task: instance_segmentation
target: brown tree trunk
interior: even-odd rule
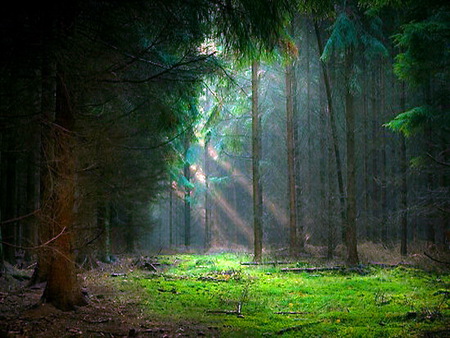
[[[204,200],[205,206],[205,238],[204,242],[205,250],[208,250],[211,246],[211,238],[210,221],[211,223],[210,214],[210,202],[209,198],[210,194],[209,187],[209,155],[210,137],[211,137],[209,132],[205,137],[204,152],[204,164],[205,186],[205,202]]]
[[[184,201],[184,224],[185,228],[184,239],[184,246],[189,247],[191,243],[191,188],[189,187],[191,176],[190,168],[190,164],[187,157],[190,146],[190,137],[188,133],[186,133],[184,143],[185,150],[184,159],[185,163],[184,164],[184,176],[186,180],[185,192]]]
[[[387,221],[388,217],[387,204],[387,177],[388,173],[387,166],[387,156],[386,151],[387,143],[386,145],[387,132],[384,128],[381,133],[382,138],[381,143],[381,175],[380,179],[381,185],[381,194],[380,198],[381,212],[381,240],[383,244],[387,244],[388,236]],[[380,67],[380,97],[379,95],[380,103],[380,116],[382,120],[386,120],[384,118],[385,114],[382,113],[386,110],[385,83],[385,71],[384,62],[381,62]]]
[[[296,202],[296,191],[295,187],[296,181],[295,163],[294,124],[293,89],[294,76],[293,73],[293,65],[291,63],[286,66],[285,82],[286,88],[286,113],[287,117],[286,121],[287,131],[287,157],[288,177],[287,184],[288,182],[289,202],[289,252],[291,257],[296,256],[301,248],[304,244],[301,238],[302,238],[300,233],[300,241],[297,235],[297,225]]]
[[[263,208],[262,193],[260,168],[261,150],[261,119],[258,104],[258,97],[259,77],[258,73],[259,69],[259,62],[255,60],[252,64],[252,162],[253,184],[253,217],[254,239],[254,261],[258,262],[261,261],[262,255],[262,239],[263,235],[262,222]]]
[[[46,214],[46,200],[52,195],[47,191],[52,189],[52,184],[51,173],[48,166],[51,162],[53,157],[53,143],[57,141],[51,138],[50,127],[55,122],[55,114],[56,104],[55,100],[56,86],[56,64],[53,59],[53,56],[44,52],[41,65],[41,83],[40,112],[42,121],[40,131],[40,163],[39,172],[41,185],[40,198],[40,210],[37,228],[38,244],[42,244],[51,238],[51,233],[48,221],[52,217]],[[50,258],[48,248],[44,246],[37,251],[37,263],[30,284],[32,285],[47,281],[50,267]],[[49,29],[46,32],[49,37],[52,33],[50,27],[46,27]],[[51,26],[50,21],[46,25]]]
[[[331,132],[332,141],[335,160],[337,178],[338,188],[340,207],[340,215],[342,228],[344,228],[346,220],[346,212],[345,195],[343,177],[343,172],[339,144],[337,128],[335,115],[333,102],[332,97],[331,86],[327,66],[323,63],[321,63],[322,72],[323,80],[324,81],[327,99],[327,105],[329,117],[329,121]],[[319,58],[323,52],[323,46],[321,37],[319,29],[317,22],[314,22],[314,27],[316,35],[318,46]]]
[[[400,234],[401,241],[400,252],[402,256],[406,256],[408,252],[407,248],[408,240],[408,223],[407,216],[408,218],[407,206],[408,208],[407,199],[408,192],[407,179],[407,175],[408,165],[406,147],[406,140],[405,136],[401,135],[400,157],[401,179],[400,196],[401,218],[401,236]],[[400,107],[401,111],[405,111],[406,107],[406,98],[405,83],[402,81],[401,86]]]
[[[379,111],[379,105],[377,99],[379,96],[378,77],[376,71],[372,71],[371,97],[372,123],[372,135],[371,139],[372,143],[372,149],[371,153],[372,161],[372,178],[371,205],[372,225],[370,233],[370,236],[373,242],[379,242],[379,203],[380,199],[379,186],[379,177],[377,176],[379,172],[379,139],[378,134],[380,126],[378,113]]]
[[[173,193],[172,180],[170,180],[169,183],[169,248],[172,248],[174,241],[173,221]]]
[[[347,148],[347,210],[346,214],[347,218],[345,233],[346,233],[347,257],[347,264],[354,265],[359,262],[357,248],[356,223],[356,170],[355,147],[355,125],[354,102],[354,97],[351,91],[350,84],[351,68],[353,65],[353,50],[349,49],[346,53],[346,87],[345,102],[346,131],[347,141],[346,139]]]
[[[51,303],[56,307],[63,310],[70,310],[79,305],[85,305],[86,301],[82,295],[81,288],[77,281],[74,255],[72,246],[74,234],[73,224],[74,220],[75,168],[75,160],[72,152],[73,142],[71,131],[73,127],[73,115],[71,97],[63,72],[59,70],[57,74],[55,123],[48,123],[49,133],[46,138],[45,151],[46,166],[44,183],[45,187],[43,195],[41,214],[42,220],[41,229],[45,229],[42,235],[49,236],[44,251],[48,272],[47,284],[42,297],[42,301]]]

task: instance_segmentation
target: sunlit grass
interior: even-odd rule
[[[392,337],[419,336],[422,332],[443,330],[449,325],[450,301],[447,293],[450,286],[449,274],[437,276],[413,268],[399,267],[393,269],[367,268],[363,274],[332,271],[313,273],[281,273],[279,266],[243,266],[239,262],[251,260],[248,256],[235,254],[216,255],[190,255],[164,256],[159,259],[175,265],[163,273],[145,274],[136,271],[124,281],[116,280],[121,289],[140,291],[140,306],[155,319],[176,322],[194,322],[217,327],[224,336],[257,336],[280,333],[285,336],[352,337]],[[240,309],[241,315],[224,313]]]

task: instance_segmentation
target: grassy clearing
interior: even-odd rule
[[[242,266],[239,262],[251,260],[244,255],[230,254],[214,255],[184,255],[159,257],[162,261],[177,263],[163,273],[147,273],[138,270],[113,281],[119,289],[139,294],[139,306],[154,318],[161,321],[199,323],[219,328],[222,335],[228,337],[256,337],[275,334],[296,337],[409,337],[420,336],[425,332],[431,332],[449,334],[447,330],[450,325],[450,274],[430,274],[418,269],[400,266],[392,269],[373,267],[364,268],[363,273],[339,271],[328,271],[313,273],[280,273],[282,266]],[[305,266],[298,263],[289,266]]]

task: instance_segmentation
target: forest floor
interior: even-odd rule
[[[154,257],[124,257],[113,264],[100,264],[97,268],[81,273],[79,277],[90,303],[73,311],[63,312],[48,304],[38,305],[44,285],[26,287],[31,271],[10,267],[9,273],[0,278],[0,337],[251,337],[271,336],[296,337],[450,337],[450,273],[446,271],[424,271],[408,264],[382,264],[362,265],[353,269],[304,260],[297,262],[266,261],[264,265],[241,264],[252,259],[248,254],[184,255],[179,254]]]
[[[40,304],[40,300],[45,284],[27,287],[28,280],[33,270],[19,270],[13,269],[15,277],[8,276],[0,278],[0,338],[7,337],[44,337],[48,338],[71,337],[197,337],[205,336],[212,337],[218,336],[217,329],[206,326],[188,322],[162,322],[156,320],[137,307],[136,299],[128,296],[115,288],[109,277],[114,276],[121,278],[134,269],[128,264],[101,264],[99,268],[84,273],[79,276],[82,281],[83,287],[88,296],[88,306],[79,307],[74,311],[61,311],[49,304]]]

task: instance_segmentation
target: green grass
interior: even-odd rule
[[[450,291],[450,275],[434,275],[414,268],[398,267],[394,269],[369,268],[365,275],[335,271],[313,273],[282,273],[279,266],[241,266],[240,262],[250,260],[246,256],[234,254],[215,255],[192,255],[162,256],[162,260],[177,263],[162,274],[146,274],[136,271],[121,280],[114,279],[120,289],[139,291],[140,304],[147,313],[157,320],[175,322],[193,322],[217,327],[224,337],[256,337],[277,334],[287,337],[413,337],[430,331],[437,332],[445,330],[450,326],[450,299],[444,291]],[[243,317],[222,313],[211,313],[207,311],[235,311],[240,303]],[[298,312],[291,314],[276,314],[276,312]]]

